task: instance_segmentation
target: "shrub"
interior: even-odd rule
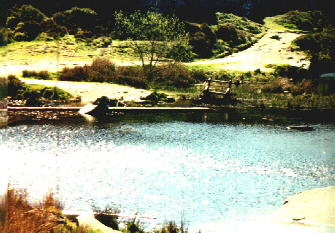
[[[188,44],[188,41],[180,41],[178,42],[173,44],[166,57],[169,58],[170,58],[178,62],[188,62],[192,61],[195,56],[195,55],[192,51],[192,46]]]
[[[13,75],[9,75],[11,76],[8,76],[8,96],[15,97],[16,97],[21,94],[27,90],[27,86],[21,81]]]
[[[0,28],[0,46],[2,46],[6,45],[11,42],[12,36],[11,31],[6,28]]]
[[[28,202],[27,197],[27,193],[24,191],[20,191],[9,189],[6,194],[4,201],[4,205],[6,206],[6,217],[2,227],[5,232],[25,233],[44,232],[50,232],[56,229],[58,223],[56,223],[62,219],[61,212],[62,208],[58,201],[57,202],[51,194],[46,196],[42,202],[38,204],[33,205]]]
[[[15,28],[18,23],[21,22],[26,22],[33,21],[37,23],[39,23],[43,21],[46,17],[46,15],[36,8],[31,5],[22,5],[20,8],[12,10],[11,15],[7,20],[7,25],[11,28]]]
[[[271,81],[267,84],[263,86],[262,91],[266,93],[281,93],[284,91],[289,90],[292,85],[291,84],[289,80],[290,79],[284,78],[279,78]]]
[[[195,80],[192,76],[191,72],[183,65],[178,63],[174,64],[170,64],[164,65],[156,68],[154,83],[155,82],[158,84],[164,85],[165,87],[169,87],[186,88],[193,84],[195,84],[197,80]]]
[[[212,56],[212,46],[211,42],[209,38],[207,38],[206,34],[202,32],[196,32],[196,33],[190,36],[189,44],[193,47],[193,52],[203,58],[208,58]]]
[[[20,41],[24,40],[25,41],[29,41],[33,40],[38,36],[41,31],[40,25],[37,22],[33,21],[24,21],[26,22],[22,22],[18,23],[15,29],[14,34],[14,39],[18,41]]]
[[[172,221],[171,221],[164,224],[163,225],[161,229],[158,229],[154,230],[154,233],[187,233],[188,231],[188,230],[183,222],[182,221],[180,226],[179,227],[176,223]]]
[[[112,77],[114,77],[116,72],[116,65],[109,60],[104,58],[97,58],[95,59],[94,59],[90,67],[87,67],[88,73],[88,81],[102,82],[106,81]]]
[[[231,24],[236,29],[248,32],[252,34],[258,34],[262,32],[263,28],[261,24],[254,22],[244,17],[240,17],[230,13],[226,13],[218,12],[216,14],[218,25],[227,24]]]
[[[57,24],[61,25],[66,27],[70,33],[74,34],[77,33],[78,29],[80,28],[84,30],[87,30],[92,31],[97,24],[98,17],[97,13],[93,10],[89,8],[82,8],[74,7],[69,10],[61,11],[63,12],[58,12],[53,15],[53,18]]]
[[[40,24],[41,30],[47,34],[47,35],[52,37],[55,38],[59,38],[64,36],[68,33],[66,27],[56,24],[55,21],[49,18],[45,18]]]
[[[274,75],[276,76],[292,78],[295,81],[304,79],[308,77],[309,75],[308,70],[305,69],[300,67],[288,65],[271,65],[272,68],[274,68]]]
[[[95,39],[92,41],[92,45],[98,48],[105,48],[112,44],[112,40],[111,37],[102,36],[104,37],[99,37]]]
[[[311,59],[310,71],[317,76],[322,73],[334,72],[335,62],[335,28],[324,28],[322,32],[308,34],[297,38],[294,42],[301,50],[305,51],[310,55]]]
[[[79,66],[77,67],[69,68],[65,67],[62,71],[61,74],[58,79],[64,81],[85,81],[89,80],[88,67],[89,66],[82,66],[84,67]]]
[[[165,100],[166,100],[167,96],[167,95],[163,93],[159,93],[155,91],[153,92],[147,96],[141,99],[145,100],[149,100],[156,104],[160,101]]]
[[[327,20],[323,13],[320,11],[314,10],[316,11],[305,11],[307,12],[301,11],[296,10],[294,11],[290,11],[278,18],[277,23],[291,29],[297,29],[309,31],[313,31],[320,30],[328,24]]]
[[[40,72],[35,71],[23,70],[22,72],[22,76],[25,77],[32,77],[44,80],[50,79],[50,75],[49,75],[48,71],[38,71]]]
[[[0,201],[0,232],[13,233],[30,233],[43,232],[82,233],[93,233],[92,229],[85,226],[76,226],[75,224],[71,224],[69,219],[66,218],[62,213],[63,206],[58,200],[54,198],[53,194],[46,195],[42,201],[38,203],[30,203],[27,199],[27,192],[24,190],[20,190],[8,189],[4,196]]]

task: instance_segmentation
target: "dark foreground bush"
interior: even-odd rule
[[[46,195],[42,201],[38,203],[32,203],[27,200],[27,192],[24,190],[20,190],[8,189],[4,197],[0,199],[0,232],[7,233],[37,233],[35,232],[47,233],[51,232],[56,233],[92,233],[93,231],[87,227],[83,226],[77,226],[62,214],[62,204],[51,194]]]

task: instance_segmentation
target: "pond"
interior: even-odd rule
[[[73,211],[89,211],[93,207],[103,208],[107,206],[118,207],[123,213],[154,217],[159,221],[185,219],[190,227],[195,226],[199,227],[222,220],[239,220],[248,219],[259,214],[270,213],[282,204],[285,198],[298,192],[314,188],[335,185],[335,123],[331,121],[320,121],[320,115],[311,114],[315,119],[308,119],[305,113],[291,116],[276,114],[271,115],[246,113],[240,114],[227,112],[218,114],[196,115],[181,114],[173,115],[130,115],[116,117],[107,121],[88,123],[81,120],[70,123],[61,122],[50,124],[21,123],[0,129],[0,148],[2,160],[0,175],[6,177],[13,186],[27,189],[33,198],[52,190],[63,203],[66,209]],[[307,123],[314,127],[314,131],[292,131],[285,128],[290,123]]]

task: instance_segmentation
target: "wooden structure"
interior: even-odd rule
[[[228,104],[232,102],[233,101],[232,96],[233,95],[231,91],[233,84],[236,86],[240,85],[242,83],[241,81],[237,81],[233,82],[231,79],[230,81],[216,80],[208,79],[202,94],[201,99],[204,103],[221,104]]]
[[[108,107],[107,109],[107,113],[117,112],[118,113],[177,113],[198,112],[207,112],[214,111],[213,109],[205,107]],[[81,107],[8,107],[8,111],[76,111],[80,111]]]

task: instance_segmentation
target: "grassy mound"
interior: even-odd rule
[[[274,17],[274,22],[285,27],[289,29],[297,30],[312,31],[317,31],[321,29],[327,25],[328,23],[326,18],[322,12],[320,11],[300,11],[296,10],[294,11],[290,11],[282,15],[281,15]]]
[[[24,83],[14,76],[8,76],[8,96],[12,98],[12,99],[25,100],[27,105],[38,105],[42,104],[42,100],[50,101],[51,100],[58,100],[65,101],[69,100],[72,96],[68,93],[61,89],[56,87],[46,87],[42,85],[28,85]]]

